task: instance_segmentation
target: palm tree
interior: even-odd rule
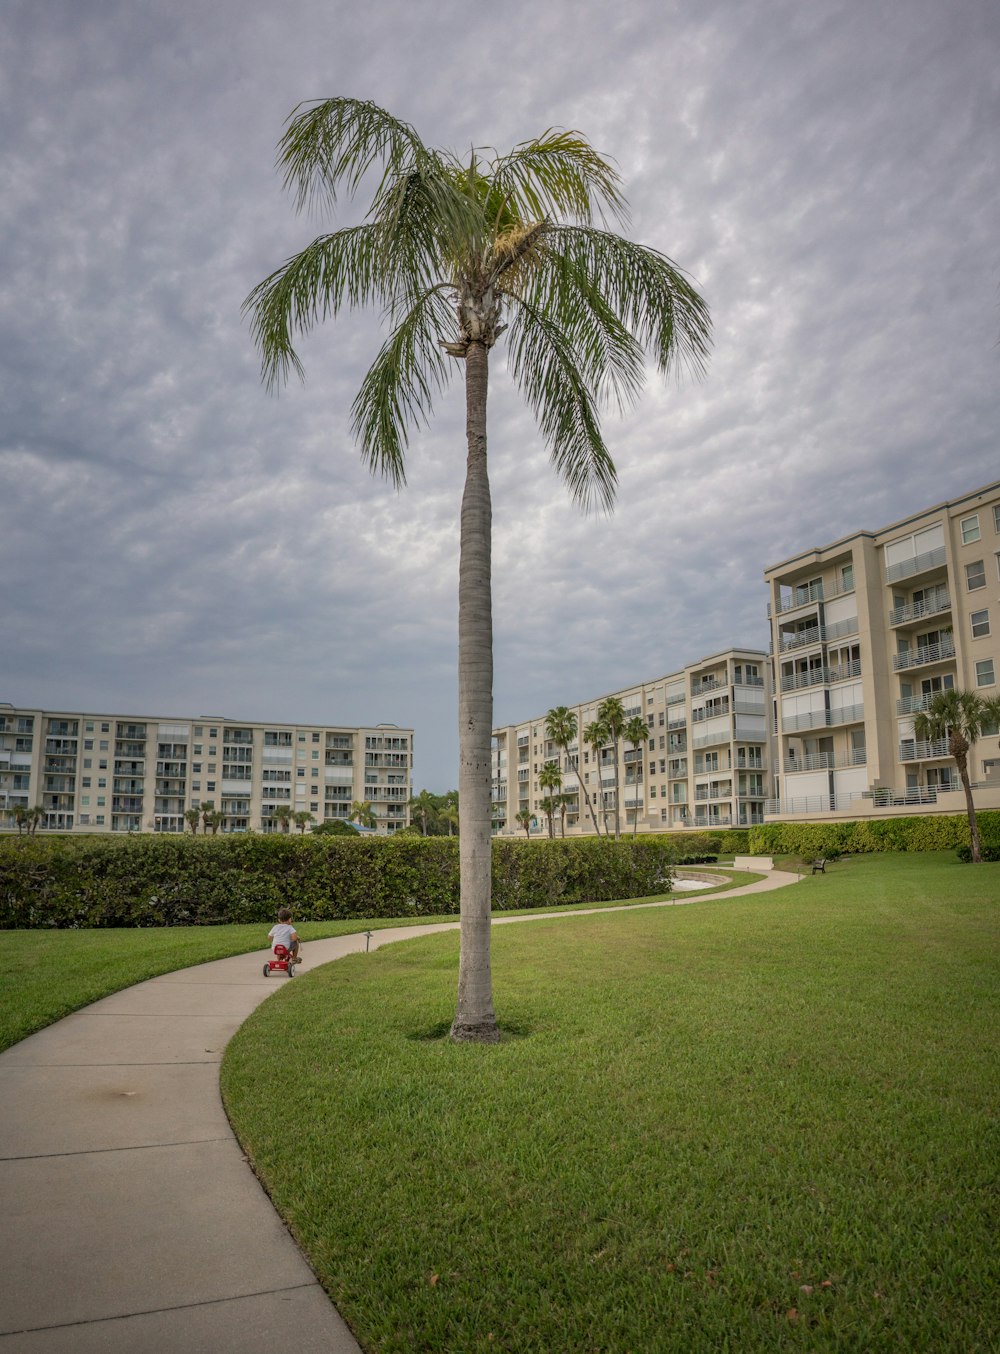
[[[635,753],[640,746],[644,747],[649,738],[649,729],[641,715],[636,715],[627,721],[622,731],[622,736],[624,740],[632,744],[632,749]],[[633,759],[635,803],[633,813],[633,835],[636,835],[638,819],[638,786],[643,777],[643,758]]]
[[[608,740],[607,729],[600,720],[595,720],[588,725],[584,731],[583,736],[591,751],[597,776],[597,793],[601,795],[602,816],[604,820],[605,832],[607,834],[606,810],[604,810],[603,783],[601,777],[600,756],[602,748]],[[586,796],[596,834],[600,836],[600,827],[590,793]]]
[[[616,840],[620,835],[620,790],[619,747],[626,720],[624,706],[618,697],[607,697],[598,707],[597,713],[598,719],[604,726],[607,734],[607,739],[613,746],[614,783],[615,787],[615,834]]]
[[[530,810],[525,809],[519,811],[515,816],[517,823],[524,828],[526,834],[530,839],[530,828],[533,816]]]
[[[557,761],[546,762],[538,776],[538,784],[541,789],[558,792],[561,788],[562,782],[562,774]],[[553,814],[560,801],[560,797],[556,794],[549,796],[541,801],[541,806],[548,816],[548,834],[550,839],[554,837],[553,824]]]
[[[553,741],[566,759],[564,770],[570,770],[569,757],[569,746],[577,738],[578,724],[577,715],[566,706],[550,708],[545,719],[546,737]],[[565,837],[565,823],[567,796],[563,796],[561,807],[562,811],[562,836]],[[583,784],[577,767],[577,776],[578,786]]]
[[[981,862],[980,841],[968,765],[969,750],[987,729],[992,728],[997,715],[994,698],[986,702],[976,691],[952,689],[936,692],[925,710],[917,713],[914,719],[914,732],[917,740],[932,743],[947,740],[949,754],[955,761],[964,791],[970,830],[972,861]]]
[[[447,824],[449,837],[453,836],[459,831],[460,823],[460,816],[457,804],[448,803],[438,811],[439,820]]]
[[[490,968],[492,671],[491,526],[486,410],[490,351],[504,330],[510,331],[506,367],[532,407],[556,468],[580,505],[612,507],[617,476],[600,430],[599,405],[608,397],[621,407],[637,398],[644,376],[644,346],[662,374],[684,363],[699,369],[708,352],[710,325],[706,304],[669,258],[604,229],[606,215],[621,223],[627,213],[616,170],[577,132],[550,130],[504,154],[471,152],[467,160],[426,146],[413,128],[370,102],[338,97],[297,108],[279,145],[279,161],[300,208],[320,199],[335,206],[340,189],[351,195],[365,182],[376,184],[365,221],[319,237],[260,283],[245,301],[269,386],[303,371],[292,340],[344,306],[378,305],[392,327],[353,404],[354,429],[366,464],[399,486],[405,482],[405,450],[411,424],[430,418],[434,395],[450,379],[448,357],[459,361],[465,380],[467,459],[460,523],[459,594],[459,659],[461,940],[457,1006],[452,1038],[497,1041]]]
[[[435,796],[429,791],[425,789],[410,799],[409,806],[413,814],[420,816],[422,836],[428,835],[428,815],[432,815],[432,823],[438,812],[435,802]]]
[[[371,801],[364,800],[362,801],[353,801],[348,819],[368,828],[375,828],[376,820]]]
[[[202,814],[198,808],[189,808],[184,812],[184,817],[190,827],[193,834],[197,834],[198,825]]]
[[[294,811],[293,819],[301,834],[304,834],[307,825],[315,821],[314,817],[310,812],[303,810]]]
[[[290,804],[286,803],[280,803],[275,808],[273,816],[274,821],[280,823],[283,833],[288,833],[292,812]]]

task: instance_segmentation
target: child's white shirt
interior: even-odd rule
[[[292,942],[298,938],[294,927],[287,923],[278,923],[269,931],[269,938],[272,942],[272,946],[279,944],[284,945],[287,949],[291,949]]]

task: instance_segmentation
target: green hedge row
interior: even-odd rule
[[[820,824],[810,823],[774,823],[749,828],[751,854],[796,855],[811,858],[843,854],[940,850],[968,845],[970,838],[968,819],[963,815],[906,817],[888,819]],[[977,817],[981,841],[984,847],[1000,846],[1000,811],[982,811]]]
[[[412,837],[372,838],[269,836],[200,837],[163,835],[125,838],[0,837],[0,929],[43,927],[105,927],[270,922],[279,906],[289,906],[298,920],[317,920],[457,914],[459,907],[459,863],[457,839]],[[493,845],[493,907],[519,909],[645,896],[668,891],[674,850],[667,837],[540,841],[496,840]]]

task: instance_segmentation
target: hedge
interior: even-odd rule
[[[965,815],[909,817],[820,824],[812,823],[775,823],[752,827],[749,831],[750,854],[797,855],[809,858],[850,854],[939,850],[967,846],[970,840],[969,822]],[[976,815],[983,847],[1000,846],[1000,811],[985,810]]]
[[[0,837],[0,929],[43,927],[111,927],[270,922],[279,906],[289,906],[299,921],[458,914],[459,906],[458,840],[443,838],[320,837],[248,834],[228,837],[140,836],[124,838]],[[538,841],[496,840],[493,844],[493,907],[507,910],[646,896],[669,891],[674,850],[669,838],[648,836],[639,838]]]

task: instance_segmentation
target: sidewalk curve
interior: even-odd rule
[[[133,986],[70,1015],[0,1054],[0,1275],[0,1354],[269,1354],[287,1344],[299,1354],[359,1354],[360,1348],[327,1297],[242,1155],[222,1108],[217,1071],[227,1042],[252,1011],[287,979],[262,977],[264,950],[189,968]],[[366,948],[362,933],[307,943],[308,969]],[[453,921],[376,931],[370,947],[457,928]],[[797,876],[774,871],[766,879],[726,892],[727,898],[796,883]],[[624,909],[599,908],[494,919],[500,925]],[[666,902],[636,904],[641,908],[684,905],[698,900],[679,895]]]

